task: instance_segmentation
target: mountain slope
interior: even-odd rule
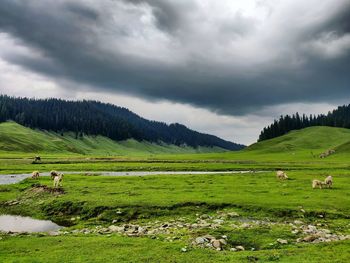
[[[301,115],[297,113],[292,115],[293,116],[288,115],[282,116],[277,120],[276,120],[270,125],[264,128],[261,132],[259,136],[259,141],[270,139],[283,135],[289,132],[289,131],[301,129],[308,127],[317,126],[324,126],[344,128],[350,128],[350,104],[341,106],[325,115],[321,114],[316,116],[314,115],[306,116],[305,114]]]
[[[74,132],[76,138],[80,135],[84,134],[93,135],[101,135],[117,141],[130,139],[134,139],[139,141],[162,142],[179,146],[184,145],[188,145],[194,147],[202,146],[211,147],[215,146],[229,150],[238,150],[243,148],[244,146],[221,139],[215,136],[201,133],[191,130],[184,126],[176,123],[168,125],[160,122],[146,120],[125,108],[118,107],[111,104],[107,104],[95,101],[69,101],[57,99],[51,99],[39,100],[23,98],[15,98],[7,96],[0,96],[0,123],[5,121],[12,120],[26,127],[35,128],[51,131],[63,134],[67,132]]]
[[[264,153],[282,153],[294,151],[310,150],[316,153],[323,152],[329,149],[334,149],[338,152],[350,149],[350,147],[345,146],[350,144],[350,129],[319,126],[311,127],[299,130],[295,130],[288,133],[282,136],[277,137],[272,139],[262,141],[254,144],[246,148],[244,151],[256,151]]]
[[[140,142],[132,139],[117,142],[102,136],[86,136],[75,138],[75,133],[65,133],[63,136],[54,132],[50,132],[41,130],[33,130],[13,122],[0,123],[0,152],[13,152],[32,153],[39,154],[43,153],[62,154],[68,154],[72,153],[79,154],[102,155],[135,155],[154,154],[189,153],[220,152],[226,151],[218,147],[199,147],[195,148],[187,146],[183,147],[173,145],[152,143],[144,141]]]

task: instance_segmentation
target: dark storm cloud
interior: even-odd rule
[[[84,6],[74,3],[67,3],[65,6],[67,10],[79,16],[81,16],[88,19],[95,20],[98,18],[99,14],[94,10],[86,6]]]
[[[161,30],[168,31],[166,32],[172,33],[181,28],[182,25],[186,23],[185,15],[189,11],[195,7],[194,3],[190,1],[173,1],[175,2],[160,0],[122,0],[126,3],[131,3],[135,5],[140,5],[145,4],[149,5],[152,9],[156,24],[155,25]]]
[[[19,40],[23,44],[39,52],[35,55],[4,54],[3,58],[13,63],[46,75],[57,80],[67,80],[87,84],[94,89],[121,92],[151,99],[163,99],[195,105],[230,114],[244,114],[255,111],[265,106],[291,102],[325,101],[350,96],[348,69],[350,65],[349,4],[345,1],[326,1],[313,13],[308,10],[318,1],[284,1],[264,14],[264,6],[260,1],[261,15],[245,13],[228,1],[199,1],[132,0],[76,1],[38,1],[2,0],[0,4],[0,30]]]

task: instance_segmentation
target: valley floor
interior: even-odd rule
[[[65,227],[58,231],[31,234],[2,232],[0,236],[0,262],[7,262],[347,262],[350,257],[350,172],[342,162],[326,163],[297,161],[293,162],[260,161],[256,162],[234,161],[188,158],[132,159],[80,158],[52,157],[40,164],[33,164],[31,160],[20,156],[0,159],[0,174],[29,172],[36,170],[47,172],[53,169],[64,171],[146,171],[150,170],[199,171],[218,171],[217,174],[125,176],[117,177],[92,174],[65,174],[62,191],[51,190],[52,182],[49,177],[42,176],[37,180],[29,178],[13,185],[0,185],[0,214],[11,214],[51,220]],[[330,174],[334,177],[334,187],[330,189],[311,189],[311,179],[323,179]],[[280,181],[276,179],[275,172],[277,168],[285,168],[290,180]],[[244,174],[226,174],[219,171],[250,169],[252,171]],[[266,170],[255,174],[253,170]]]

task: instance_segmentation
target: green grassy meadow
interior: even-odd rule
[[[133,139],[117,142],[102,136],[85,136],[76,138],[72,132],[68,132],[61,134],[39,130],[33,130],[20,125],[14,122],[5,122],[0,124],[0,155],[7,156],[15,156],[18,154],[25,154],[34,155],[32,154],[55,156],[93,155],[102,156],[141,156],[153,154],[169,154],[190,153],[213,152],[222,152],[226,150],[216,147],[199,147],[195,149],[191,147],[183,147],[166,144],[158,144],[146,142],[139,142]]]
[[[320,230],[325,229],[329,235],[342,236],[350,235],[350,153],[349,149],[350,131],[346,129],[323,127],[314,127],[291,132],[284,136],[252,145],[239,152],[212,152],[198,153],[198,149],[184,151],[168,146],[159,150],[140,150],[141,144],[135,141],[127,143],[138,144],[125,152],[120,143],[102,141],[106,138],[93,138],[75,139],[73,135],[60,136],[40,131],[32,131],[12,123],[0,124],[0,174],[28,173],[37,170],[47,172],[53,169],[66,172],[63,182],[63,192],[57,193],[42,189],[51,189],[52,183],[49,177],[40,176],[38,180],[28,178],[16,184],[0,185],[0,214],[11,214],[51,220],[65,227],[58,236],[45,233],[24,234],[0,233],[0,262],[348,262],[350,257],[350,239],[325,242],[298,242],[309,234],[304,230],[310,225]],[[125,176],[88,175],[86,171],[218,171],[217,174]],[[201,247],[193,243],[196,238],[209,234],[217,238],[225,236],[227,243],[220,252],[208,247]],[[107,231],[111,225],[117,226],[134,225],[149,227],[148,234],[131,236],[126,233]],[[334,187],[330,189],[311,189],[312,179],[323,180],[328,174],[334,177]],[[290,179],[282,181],[276,179],[275,169],[285,169]],[[335,153],[321,160],[318,155],[329,149],[335,149]],[[231,174],[224,174],[219,171],[246,170],[258,172]],[[33,158],[38,153],[42,158],[42,163],[33,163]],[[230,251],[237,245],[243,246],[246,251]],[[278,243],[278,239],[287,240],[286,244]],[[73,174],[68,171],[80,171],[82,174]],[[80,150],[71,151],[70,146]]]

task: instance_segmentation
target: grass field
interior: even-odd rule
[[[37,180],[27,179],[17,184],[0,186],[0,214],[13,214],[51,220],[66,227],[54,235],[42,233],[30,234],[0,233],[0,262],[347,262],[350,257],[350,240],[346,239],[350,232],[350,169],[348,145],[350,134],[346,129],[314,127],[289,133],[285,136],[253,145],[240,152],[205,153],[199,154],[174,154],[167,152],[137,155],[102,155],[102,149],[83,154],[42,146],[45,151],[41,152],[42,163],[34,164],[32,157],[38,152],[29,150],[21,152],[14,148],[10,152],[3,150],[0,155],[0,174],[55,170],[66,171],[63,183],[63,192],[50,192],[51,180],[47,177],[41,177]],[[86,175],[84,171],[182,171],[223,171],[240,170],[264,170],[258,173],[232,174],[163,175],[115,177]],[[225,236],[226,243],[220,251],[194,243],[195,239],[209,234],[218,239]],[[328,174],[334,177],[334,187],[330,189],[311,189],[311,179],[324,179]],[[332,236],[327,242],[316,242],[303,241],[307,236],[321,234]],[[137,226],[149,231],[139,234],[111,230],[113,225],[117,229]],[[275,169],[286,169],[290,180],[280,181],[275,178]],[[336,153],[324,159],[317,156],[328,149],[335,149]],[[245,251],[230,251],[237,246],[243,246]],[[2,145],[19,145],[2,139]],[[83,174],[70,174],[69,171],[81,171]],[[29,144],[23,141],[22,150]],[[22,136],[13,135],[13,140]]]
[[[42,155],[53,154],[56,156],[87,155],[110,156],[120,155],[123,156],[140,156],[154,154],[168,154],[214,152],[222,152],[226,150],[217,147],[199,147],[195,149],[191,147],[182,147],[166,144],[160,144],[145,142],[139,142],[133,139],[117,142],[102,136],[85,136],[76,138],[74,134],[70,132],[65,133],[62,135],[57,133],[38,130],[33,130],[20,125],[14,122],[0,123],[0,154],[7,155],[16,155],[19,153],[31,155],[35,154]]]

